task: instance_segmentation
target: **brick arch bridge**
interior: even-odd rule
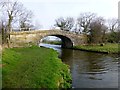
[[[81,34],[81,35],[76,34],[72,32],[65,31],[59,30],[35,30],[33,31],[28,31],[12,32],[10,34],[10,45],[16,47],[14,46],[20,45],[18,46],[33,44],[31,43],[38,44],[39,44],[41,39],[47,36],[55,36],[61,39],[62,43],[62,47],[65,48],[70,48],[74,46],[75,45],[85,44],[86,43],[86,39],[84,35]]]

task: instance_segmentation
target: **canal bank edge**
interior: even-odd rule
[[[112,54],[119,54],[120,52],[118,45],[120,44],[107,44],[103,46],[97,45],[83,45],[75,46],[71,49],[84,51],[91,52],[99,53]]]
[[[4,65],[3,70],[3,88],[21,88],[19,87],[26,88],[71,88],[71,78],[70,71],[67,65],[66,65],[58,58],[58,54],[57,51],[53,50],[54,49],[50,49],[34,46],[30,47],[20,48],[12,48],[4,49],[3,53],[2,64]],[[38,76],[39,74],[40,76],[40,77]],[[14,78],[13,76],[14,74]]]

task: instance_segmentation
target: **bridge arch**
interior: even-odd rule
[[[14,47],[27,45],[34,44],[39,44],[41,39],[47,36],[55,36],[61,39],[62,41],[62,47],[65,48],[72,48],[70,47],[82,44],[85,44],[87,41],[87,37],[84,35],[82,34],[78,35],[80,34],[76,34],[74,33],[61,30],[37,30],[33,31],[26,31],[14,32],[10,32],[10,45],[11,47],[15,46]]]
[[[48,36],[54,36],[60,38],[62,43],[61,46],[63,48],[72,48],[73,47],[73,43],[71,39],[69,37],[62,35],[56,34],[52,34],[50,35],[46,35],[41,38],[41,39]]]

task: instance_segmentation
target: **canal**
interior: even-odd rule
[[[70,67],[72,78],[72,87],[75,88],[118,88],[118,59],[117,55],[112,55],[99,53],[87,52],[78,50],[66,49],[62,49],[60,45],[56,45],[46,44],[41,43],[40,46],[43,46],[48,48],[52,48],[58,51],[59,53],[59,58],[61,58],[63,62],[69,65]]]

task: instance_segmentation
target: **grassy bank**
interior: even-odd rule
[[[70,85],[71,79],[70,73],[68,69],[68,66],[63,63],[62,62],[61,60],[56,57],[58,57],[58,53],[52,49],[42,48],[34,46],[30,47],[22,48],[20,48],[4,49],[3,54],[2,62],[3,66],[3,72],[2,70],[3,76],[2,81],[3,87],[4,88],[57,88],[61,87],[64,88],[68,88],[72,85]]]
[[[118,45],[119,44],[113,44],[109,43],[102,46],[98,45],[84,45],[74,46],[73,49],[78,49],[82,50],[95,52],[108,53],[118,53],[118,48],[119,50]]]

